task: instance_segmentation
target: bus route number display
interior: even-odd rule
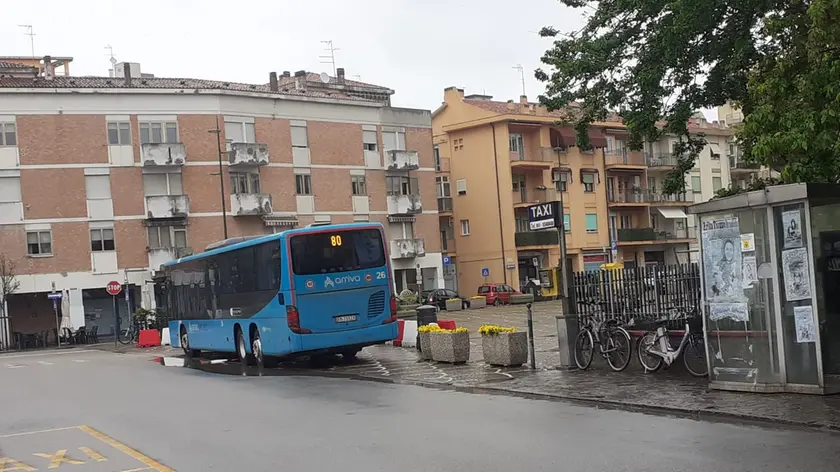
[[[342,244],[342,239],[340,235],[334,235],[330,237],[331,246],[334,247],[340,247]]]

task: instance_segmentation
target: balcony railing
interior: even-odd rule
[[[515,243],[516,247],[542,246],[559,244],[558,234],[556,230],[546,230],[542,231],[533,231],[519,232],[515,233]]]
[[[235,142],[230,144],[232,150],[228,153],[229,163],[232,166],[262,166],[269,164],[269,153],[267,144],[251,143],[241,143]]]
[[[419,155],[417,151],[395,150],[390,150],[386,152],[386,166],[389,171],[407,171],[419,169]]]
[[[605,165],[608,167],[620,167],[624,166],[639,167],[646,165],[642,152],[638,151],[631,151],[625,148],[618,150],[605,150],[604,154],[605,156]]]
[[[746,162],[742,159],[736,156],[729,156],[729,164],[731,169],[742,170],[748,170],[746,171],[756,170],[760,169],[760,165],[756,163],[752,163]]]
[[[438,212],[453,212],[453,203],[451,197],[438,197]]]
[[[186,155],[184,143],[143,143],[141,146],[141,162],[144,167],[165,166],[183,166],[186,161]]]
[[[647,166],[651,168],[672,168],[678,166],[678,158],[670,154],[656,153],[654,154],[646,154],[645,159]]]
[[[455,243],[454,239],[451,234],[447,233],[446,237],[441,236],[441,249],[443,253],[455,252]]]
[[[524,190],[513,190],[513,204],[532,204],[549,202],[557,200],[556,190],[553,188],[547,188],[543,189],[535,189],[530,191]]]
[[[190,201],[188,196],[184,195],[164,195],[160,196],[149,196],[145,198],[147,219],[170,218],[184,218],[189,214],[190,206]]]
[[[647,195],[644,189],[639,188],[637,189],[627,190],[623,192],[608,192],[608,203],[626,204],[647,203]]]
[[[671,231],[664,231],[649,227],[644,228],[622,228],[617,230],[618,242],[641,242],[664,241],[682,239],[696,239],[696,232],[695,228],[689,228]]]
[[[272,203],[272,199],[270,194],[233,194],[231,197],[231,213],[235,216],[262,215],[270,214],[273,212]]]
[[[422,210],[422,204],[420,195],[387,195],[386,201],[388,214],[391,215],[399,215],[420,213]]]
[[[648,192],[648,201],[653,204],[660,203],[693,203],[693,200],[688,200],[687,193],[672,194],[670,195],[662,193],[652,192]]]
[[[522,153],[514,151],[510,152],[510,159],[513,164],[520,164],[525,165],[529,164],[544,165],[550,165],[557,161],[557,153],[551,148],[540,148],[535,152],[526,152]]]
[[[420,257],[425,255],[424,239],[397,239],[395,240],[391,240],[390,245],[390,254],[393,259],[402,259]]]

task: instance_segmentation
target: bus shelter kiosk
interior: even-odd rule
[[[704,327],[711,385],[714,389],[763,392],[787,392],[824,394],[840,392],[840,184],[791,184],[777,186],[694,205],[689,209],[699,230]]]

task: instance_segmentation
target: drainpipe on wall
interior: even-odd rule
[[[499,232],[501,245],[502,267],[503,278],[506,285],[508,284],[505,254],[505,247],[503,235],[503,223],[500,192],[501,194],[498,166],[498,160],[496,139],[495,124],[491,124],[493,141],[494,159],[494,166],[497,192],[498,214],[500,228]]]

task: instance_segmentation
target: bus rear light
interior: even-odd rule
[[[397,321],[397,312],[398,310],[396,297],[393,294],[390,299],[390,316],[382,323],[385,324],[392,323]]]
[[[287,305],[286,308],[287,324],[289,328],[293,333],[300,334],[307,334],[312,332],[307,329],[300,327],[299,310],[293,305]]]

